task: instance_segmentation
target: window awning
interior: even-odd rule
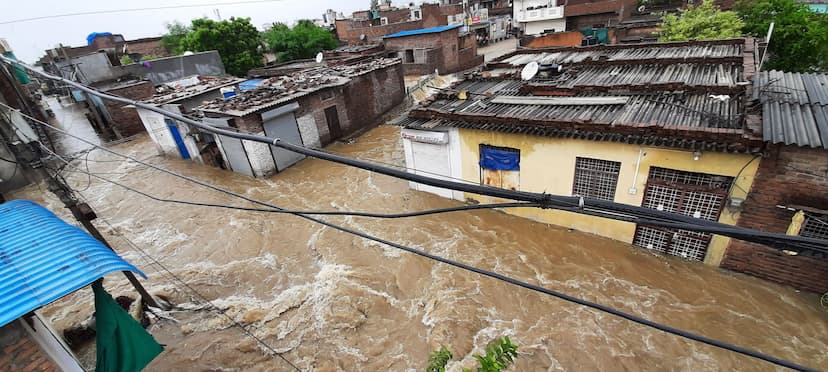
[[[91,283],[109,273],[119,271],[132,271],[146,278],[142,272],[82,230],[63,221],[45,208],[27,200],[15,200],[0,205],[0,327],[27,313],[50,303]]]

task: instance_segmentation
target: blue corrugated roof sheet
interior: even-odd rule
[[[264,80],[265,79],[249,79],[239,84],[239,89],[243,91],[251,90],[257,88],[261,85]]]
[[[424,34],[444,32],[445,31],[450,30],[461,27],[463,25],[448,25],[446,26],[441,26],[429,28],[420,29],[404,31],[399,32],[389,35],[385,36],[385,38],[392,38],[408,36]]]
[[[28,200],[15,200],[0,205],[0,327],[31,311],[48,304],[91,283],[106,274],[117,271],[133,271],[146,278],[144,274],[101,243],[80,229],[65,222],[46,209]]]

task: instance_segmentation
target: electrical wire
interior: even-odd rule
[[[269,350],[297,371],[302,371],[299,367],[289,360],[281,353],[262,339],[251,332],[242,324],[230,316],[223,310],[214,304],[208,299],[194,288],[188,283],[176,275],[159,261],[147,252],[139,247],[125,236],[119,235],[128,245],[148,259],[152,261],[156,266],[161,268],[164,272],[182,285],[200,300],[232,323],[236,327],[240,329],[244,333]],[[114,227],[106,218],[98,217],[114,231]]]
[[[775,242],[771,247],[776,249],[791,248],[818,250],[828,254],[828,240],[774,233],[768,233],[682,215],[644,207],[634,206],[604,200],[493,188],[475,184],[468,184],[430,177],[378,165],[358,159],[332,154],[307,147],[286,142],[276,138],[238,132],[211,126],[176,113],[170,112],[157,107],[126,98],[101,92],[70,80],[40,71],[18,61],[12,60],[4,56],[0,56],[0,61],[26,69],[36,75],[65,83],[83,91],[105,99],[128,104],[161,114],[197,128],[209,133],[244,140],[267,144],[307,156],[362,169],[389,176],[431,186],[499,198],[536,203],[545,208],[575,204],[586,207],[603,209],[609,212],[630,214],[644,218],[664,219],[687,224],[686,230],[694,231],[699,225],[729,230],[733,228],[745,233],[738,239],[765,244],[752,237],[756,236]]]
[[[394,219],[415,217],[453,212],[490,209],[503,208],[538,207],[534,204],[524,202],[498,203],[459,206],[403,213],[380,213],[349,211],[318,211],[282,210],[270,208],[257,208],[220,204],[198,202],[158,197],[116,181],[100,176],[101,173],[94,173],[83,170],[73,165],[66,159],[48,149],[41,143],[43,149],[60,160],[68,166],[76,169],[77,173],[87,174],[89,177],[93,177],[156,201],[194,206],[230,209],[244,211],[284,214],[323,215],[377,218],[388,219]]]
[[[662,324],[607,306],[515,279],[507,276],[428,253],[423,251],[342,226],[314,217],[298,213],[289,213],[296,216],[331,228],[343,232],[405,251],[422,257],[507,283],[606,313],[670,334],[761,360],[791,369],[803,371],[816,371],[815,369],[740,346],[717,340]],[[252,198],[164,168],[148,163],[143,162],[131,156],[98,146],[102,150],[139,163],[143,165],[212,190],[263,206],[279,210],[285,210],[275,205]],[[80,140],[96,146],[87,140],[77,137]]]
[[[120,236],[134,248],[150,259],[170,275],[175,278],[204,302],[214,309],[249,336],[269,350],[288,364],[296,371],[302,371],[297,366],[272,347],[263,340],[248,330],[240,323],[231,317],[184,281],[179,278],[153,257],[123,236]],[[74,167],[71,162],[51,150],[44,144],[38,140],[32,141],[38,143],[42,149],[54,156],[63,162],[68,166]],[[67,186],[72,194],[81,196],[85,201],[86,199],[81,193],[82,191],[76,190],[70,187],[67,181],[61,176],[59,172],[55,172],[54,176],[60,178],[63,184]],[[84,172],[78,168],[82,173],[86,173],[90,176],[90,180],[87,189],[91,183],[91,177],[95,177],[106,180],[104,178],[92,173]],[[128,187],[113,181],[108,181],[123,187]],[[137,190],[131,190],[143,195],[148,195]],[[113,231],[114,227],[107,221],[105,221]]]
[[[35,17],[23,18],[4,21],[0,21],[0,25],[27,22],[39,20],[80,16],[133,12],[146,11],[191,8],[215,6],[242,5],[246,4],[269,3],[285,1],[286,0],[249,0],[243,1],[220,2],[184,5],[177,5],[157,7],[131,8],[126,9],[104,10],[89,11],[69,13]]]

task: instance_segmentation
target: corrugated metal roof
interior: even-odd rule
[[[632,126],[652,123],[659,126],[679,126],[689,128],[722,128],[737,129],[741,128],[740,114],[742,103],[740,99],[731,99],[724,102],[713,98],[709,94],[682,92],[658,92],[661,94],[624,94],[628,98],[625,105],[520,105],[498,103],[492,98],[503,96],[520,96],[521,81],[516,79],[466,80],[452,90],[469,92],[469,99],[463,100],[450,97],[439,97],[427,108],[455,114],[471,114],[520,119],[554,120],[575,122],[584,121],[609,124],[615,126]],[[619,94],[592,92],[584,92],[575,95],[579,97],[619,96]]]
[[[402,31],[389,35],[385,36],[386,39],[391,38],[410,36],[417,35],[442,32],[458,28],[463,25],[450,25],[419,29],[414,30]]]
[[[533,61],[542,64],[556,63],[565,65],[590,61],[636,61],[643,62],[662,59],[676,60],[691,59],[737,58],[742,56],[743,43],[738,43],[721,45],[690,45],[663,47],[656,43],[650,48],[633,47],[608,49],[596,48],[578,48],[574,50],[556,51],[537,53],[526,53],[516,54],[501,61],[516,66],[521,66]]]
[[[0,327],[29,312],[52,302],[88,284],[109,273],[117,271],[132,271],[146,277],[141,271],[125,261],[101,243],[78,228],[68,224],[43,207],[26,200],[15,200],[0,205]]]
[[[828,149],[828,74],[808,73],[792,73],[772,70],[761,72],[755,76],[753,87],[753,98],[762,102],[763,118],[763,140],[776,144],[793,145]]]
[[[449,127],[491,131],[514,134],[523,134],[536,136],[579,139],[643,145],[650,146],[660,146],[693,150],[738,153],[748,153],[756,150],[739,143],[667,136],[659,136],[644,134],[633,134],[615,133],[607,131],[591,131],[572,128],[560,128],[531,125],[518,125],[478,122],[437,119],[420,119],[405,117],[391,124],[413,129],[428,130],[436,130]]]

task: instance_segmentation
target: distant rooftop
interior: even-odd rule
[[[462,27],[458,24],[456,25],[438,26],[439,27],[426,28],[413,30],[403,31],[388,35],[384,37],[386,39],[393,38],[410,36],[426,34],[434,33],[438,33]]]
[[[234,116],[243,116],[286,103],[323,89],[347,84],[353,78],[380,69],[401,63],[400,59],[392,58],[376,58],[369,60],[347,65],[327,66],[304,70],[286,75],[264,79],[257,89],[244,91],[229,99],[218,99],[197,108],[204,112],[224,114]]]

